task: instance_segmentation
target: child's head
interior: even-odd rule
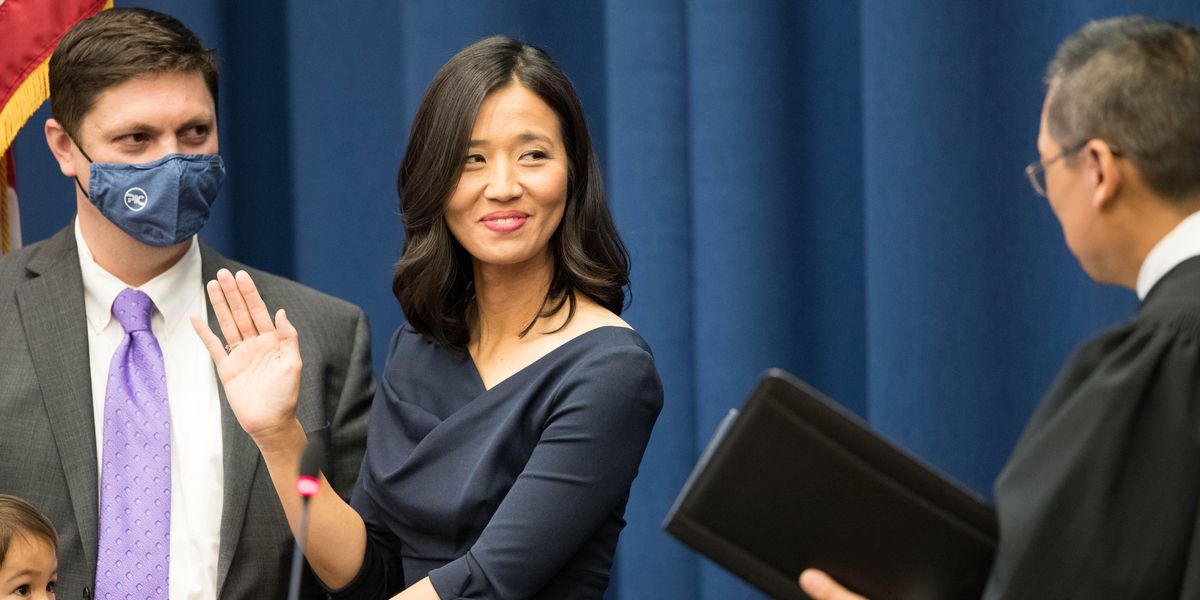
[[[57,561],[56,557],[57,535],[51,523],[32,506],[19,498],[0,493],[0,599],[19,598],[53,598],[57,575]]]

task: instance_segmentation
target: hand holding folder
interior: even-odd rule
[[[816,600],[869,600],[861,596],[849,591],[822,571],[815,569],[809,569],[800,574],[800,583],[803,590]]]

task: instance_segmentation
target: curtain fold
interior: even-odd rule
[[[606,130],[592,132],[607,139],[609,151],[603,158],[608,193],[616,224],[630,250],[633,282],[630,309],[622,316],[635,326],[653,348],[667,398],[626,508],[628,525],[621,537],[609,596],[617,598],[700,598],[697,577],[699,565],[687,549],[662,533],[659,525],[695,460],[696,432],[693,319],[692,212],[691,197],[686,24],[681,2],[648,3],[637,0],[606,2],[604,20],[609,34],[605,44]]]

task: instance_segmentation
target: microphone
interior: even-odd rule
[[[313,437],[306,445],[301,458],[299,474],[296,486],[298,493],[306,500],[318,492],[320,486],[319,479],[321,467],[325,460],[325,446],[321,432],[314,432]]]
[[[302,499],[301,511],[298,529],[299,534],[296,539],[293,554],[290,577],[288,600],[298,600],[305,542],[307,536],[309,503],[310,498],[320,491],[320,476],[321,466],[325,461],[326,452],[323,431],[314,432],[305,446],[301,459],[299,473],[296,484],[296,490]]]

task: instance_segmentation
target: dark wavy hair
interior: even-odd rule
[[[613,224],[586,121],[575,90],[558,64],[545,51],[501,35],[478,41],[454,55],[435,75],[414,117],[407,149],[398,173],[398,190],[405,234],[403,252],[397,264],[392,287],[411,328],[453,352],[465,352],[470,336],[470,325],[475,305],[472,258],[449,231],[444,208],[460,177],[478,109],[488,94],[515,82],[536,94],[553,110],[559,120],[568,160],[567,200],[562,221],[550,240],[554,269],[546,296],[521,335],[527,334],[541,317],[550,317],[566,306],[568,323],[576,311],[578,292],[617,314],[623,310],[629,278],[629,256]]]

